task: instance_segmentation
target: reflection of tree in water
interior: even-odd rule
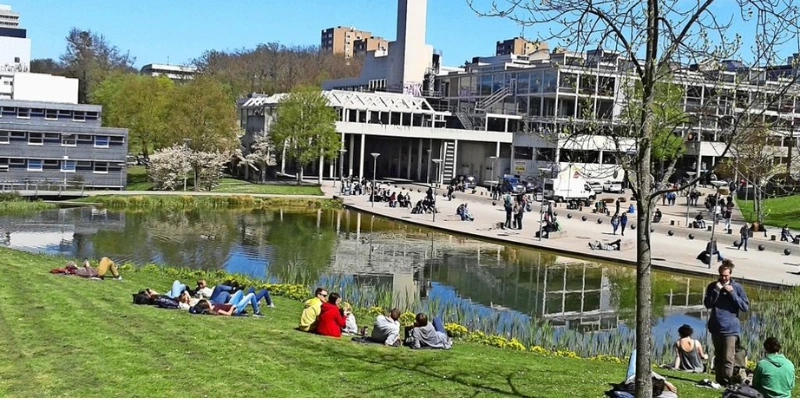
[[[329,266],[332,259],[336,233],[324,221],[328,220],[327,216],[338,211],[332,210],[322,212],[320,227],[317,226],[317,213],[284,213],[282,220],[276,220],[271,226],[267,235],[267,239],[273,249],[273,253],[269,269],[269,275],[283,282],[298,282],[309,283],[317,280],[321,272]]]
[[[230,255],[231,250],[236,244],[238,228],[237,213],[220,211],[206,212],[200,210],[178,211],[162,211],[151,212],[143,222],[143,228],[147,230],[150,246],[156,249],[163,264],[172,265],[182,265],[206,269],[217,269],[224,265]]]
[[[705,281],[698,278],[690,278],[660,273],[653,273],[652,288],[652,297],[653,323],[665,316],[668,309],[671,294],[682,296],[680,304],[685,304],[688,284],[689,297],[688,295],[689,306],[695,306],[702,305],[702,294],[705,288]],[[616,307],[622,319],[628,319],[632,321],[635,313],[636,299],[635,271],[629,268],[612,268],[609,274],[609,280],[612,286],[612,302]]]

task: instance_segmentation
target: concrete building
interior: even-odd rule
[[[193,66],[187,66],[164,64],[147,64],[142,67],[140,71],[141,74],[153,76],[165,76],[175,81],[180,81],[192,79],[197,72],[197,68]]]
[[[102,127],[101,122],[102,107],[95,105],[9,100],[0,100],[0,182],[49,182],[89,188],[124,188],[126,176],[127,129]]]
[[[368,43],[367,39],[373,38],[370,31],[359,30],[354,27],[337,26],[321,30],[320,50],[335,54],[341,54],[348,58],[353,57],[356,52],[357,42],[360,42],[360,47],[366,48]],[[374,38],[371,45],[377,48],[379,42],[383,38]]]
[[[540,50],[545,50],[548,48],[547,43],[536,41],[531,41],[521,37],[516,37],[514,38],[501,41],[497,41],[495,55],[499,56],[512,54],[517,55],[527,55]]]
[[[385,52],[388,48],[389,41],[381,37],[372,36],[365,38],[361,39],[354,42],[354,46],[353,50],[354,54],[359,55],[365,56],[368,52],[380,50]]]
[[[5,28],[19,28],[19,14],[12,11],[11,6],[7,5],[0,4],[0,27]]]
[[[0,5],[0,77],[15,72],[25,72],[29,71],[30,63],[30,55],[31,41],[27,37],[27,33],[25,29],[19,28],[19,14],[11,11],[11,7],[7,5]]]

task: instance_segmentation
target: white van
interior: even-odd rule
[[[544,183],[543,193],[545,199],[549,199],[558,202],[563,202],[571,200],[592,201],[596,196],[595,192],[583,178],[563,179],[546,179]]]

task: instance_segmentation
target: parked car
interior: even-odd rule
[[[510,176],[504,176],[500,185],[500,189],[501,193],[507,193],[518,194],[525,193],[526,189],[522,182],[518,177]]]
[[[534,182],[526,181],[522,181],[523,186],[524,185],[525,189],[525,193],[537,193],[542,192],[542,188],[535,183]]]
[[[587,183],[595,193],[595,194],[599,194],[603,192],[604,189],[602,184],[600,182],[596,181],[589,181],[591,182],[587,182]]]
[[[471,175],[459,175],[450,180],[450,185],[456,187],[459,182],[463,182],[464,189],[475,189],[477,186],[477,181],[475,177]]]
[[[623,187],[623,183],[620,181],[606,181],[602,186],[602,188],[604,192],[613,193],[624,193],[625,191]]]

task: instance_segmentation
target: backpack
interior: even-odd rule
[[[752,387],[748,385],[743,384],[730,388],[726,389],[723,393],[722,398],[764,398],[757,390]]]
[[[161,308],[171,309],[175,309],[179,308],[179,303],[177,300],[170,298],[166,296],[159,296],[154,300],[153,304]]]
[[[525,211],[530,212],[532,211],[532,207],[531,203],[526,203],[525,210]]]

